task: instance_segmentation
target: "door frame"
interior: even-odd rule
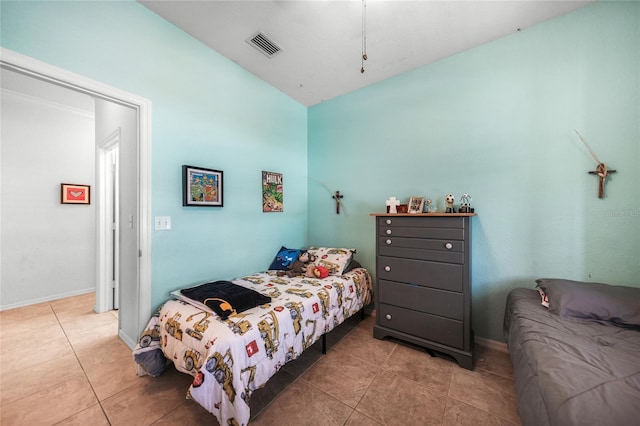
[[[134,108],[137,113],[138,136],[137,140],[138,158],[138,200],[137,219],[139,224],[138,247],[138,319],[136,336],[126,336],[119,327],[118,335],[132,349],[137,342],[139,334],[145,327],[151,314],[151,167],[151,101],[142,97],[68,71],[5,48],[0,48],[0,66],[13,71],[112,102]]]

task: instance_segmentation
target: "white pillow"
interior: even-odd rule
[[[338,276],[342,275],[345,269],[351,261],[356,250],[354,249],[341,248],[315,247],[310,247],[307,251],[316,257],[315,264],[327,268],[329,271],[329,275],[333,275]]]

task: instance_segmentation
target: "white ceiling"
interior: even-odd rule
[[[337,1],[288,1],[138,0],[143,5],[234,62],[304,105],[310,106],[436,61],[507,35],[590,4],[596,0],[577,1],[513,0],[492,1],[476,0],[366,1],[366,53],[365,72],[361,73],[363,42],[363,0]],[[260,31],[283,50],[269,58],[246,41]]]

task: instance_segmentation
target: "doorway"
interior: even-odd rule
[[[119,253],[117,267],[121,290],[127,289],[127,305],[117,304],[120,310],[118,332],[119,336],[130,348],[134,347],[150,316],[151,310],[151,225],[150,209],[151,205],[150,148],[151,104],[149,100],[42,62],[4,48],[0,48],[0,66],[27,76],[90,95],[96,99],[96,104],[104,104],[107,109],[111,106],[124,107],[128,112],[127,118],[128,136],[127,153],[123,155],[122,142],[118,143],[118,163],[127,160],[118,171],[126,170],[126,175],[119,177],[119,183],[129,182],[125,198],[118,190],[118,198],[120,213],[119,218],[125,217],[128,225],[126,234],[127,250],[118,249]],[[134,274],[122,281],[123,273],[121,268],[123,264]],[[123,230],[118,228],[118,234],[122,236]],[[122,134],[120,140],[125,141]],[[124,298],[116,296],[116,300]]]

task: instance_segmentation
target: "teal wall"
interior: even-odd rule
[[[445,194],[471,193],[478,216],[473,219],[473,265],[474,327],[477,335],[500,340],[505,296],[512,287],[532,287],[535,277],[552,276],[639,286],[640,264],[640,4],[632,2],[596,4],[400,76],[307,109],[134,2],[1,2],[1,45],[7,48],[152,100],[152,215],[172,215],[172,232],[153,232],[153,308],[163,301],[171,289],[206,279],[227,278],[266,267],[280,244],[296,247],[309,244],[357,247],[357,258],[373,271],[375,262],[374,221],[369,213],[382,211],[387,197],[422,195],[436,199],[440,208]],[[222,209],[182,208],[180,166],[184,163],[225,170],[225,205]],[[282,172],[285,179],[285,213],[261,213],[260,171]],[[586,172],[596,167],[573,131],[579,130],[603,161],[619,171],[608,182],[604,201],[597,198],[597,179]],[[330,191],[340,190],[345,196],[343,213],[337,216]]]
[[[536,277],[555,277],[640,286],[640,2],[609,3],[593,5],[416,70],[309,108],[309,240],[314,243],[357,247],[359,260],[373,271],[375,264],[374,220],[368,213],[383,211],[389,195],[407,201],[411,195],[426,196],[438,201],[441,210],[445,194],[470,193],[478,216],[473,219],[473,318],[476,335],[501,341],[504,306],[508,290],[521,286],[533,288]],[[602,160],[619,171],[608,180],[605,199],[597,198],[597,178],[586,173],[596,167],[573,130],[578,130]],[[343,192],[346,214],[335,215],[332,199],[322,185]],[[375,45],[371,45],[368,56],[375,56]]]
[[[149,99],[152,103],[152,215],[172,216],[172,231],[152,232],[152,309],[164,301],[171,290],[204,280],[228,278],[266,268],[281,245],[302,246],[306,243],[307,227],[307,109],[135,2],[1,2],[1,43],[3,47]],[[224,208],[183,208],[181,197],[181,168],[185,164],[224,170]],[[284,213],[261,213],[261,170],[279,172],[284,174]]]

